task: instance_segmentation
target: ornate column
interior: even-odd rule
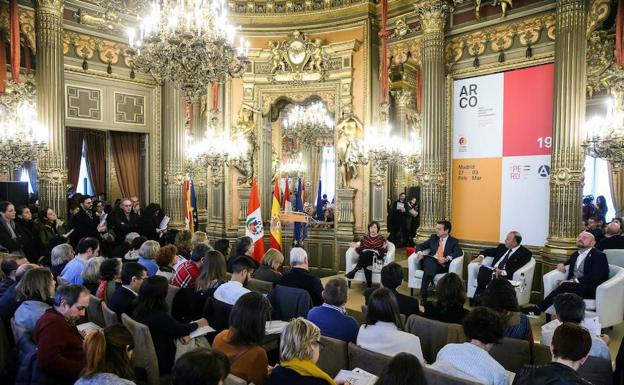
[[[410,130],[407,118],[414,94],[413,91],[401,89],[391,91],[394,103],[394,122],[396,131],[398,135],[405,140],[409,140]],[[389,181],[389,186],[390,190],[389,197],[393,200],[397,199],[399,194],[402,192],[406,192],[406,171],[404,165],[397,165],[392,167],[391,173],[392,177]]]
[[[51,206],[59,216],[65,218],[67,211],[66,191],[67,185],[67,177],[65,133],[65,119],[63,37],[63,0],[40,0],[36,2],[35,13],[36,43],[36,55],[37,69],[36,73],[37,95],[37,108],[39,123],[48,129],[49,135],[48,139],[49,151],[39,161],[39,195],[42,206]]]
[[[166,214],[171,218],[170,227],[179,228],[185,228],[184,213],[184,182],[186,174],[185,163],[185,145],[184,102],[181,94],[171,83],[167,82],[163,87],[163,145],[162,149],[163,161],[163,208]]]
[[[447,14],[452,9],[445,0],[424,0],[414,7],[419,18],[423,32],[423,53],[422,57],[423,79],[423,104],[422,115],[423,119],[422,136],[423,146],[421,176],[421,220],[417,235],[418,240],[427,238],[433,232],[437,221],[446,217],[446,210],[447,188],[446,181],[448,152],[445,119],[445,74],[444,51],[444,32]]]
[[[193,171],[193,180],[196,193],[199,227],[200,231],[205,229],[207,221],[207,200],[208,191],[207,174],[208,170],[204,168],[195,168]],[[201,103],[200,98],[195,98],[192,103],[192,118],[191,116],[192,137],[195,141],[203,139],[206,129],[202,116]]]
[[[381,227],[380,232],[385,233],[387,229],[387,209],[388,189],[386,185],[388,178],[388,163],[378,162],[372,160],[370,168],[370,221],[377,221]]]
[[[240,204],[238,233],[238,236],[244,236],[246,232],[245,229],[245,223],[247,216],[247,212],[251,190],[251,187],[243,186],[239,186],[238,189]]]
[[[222,237],[225,232],[224,228],[225,224],[225,200],[224,185],[225,179],[223,166],[210,169],[210,178],[206,187],[210,197],[209,203],[207,207],[206,230],[209,235],[215,237]]]
[[[549,235],[543,251],[546,256],[564,258],[575,250],[575,239],[582,227],[581,214],[584,156],[581,127],[585,119],[586,63],[586,15],[585,0],[557,0],[556,16],[555,69],[552,158],[551,162]]]
[[[354,207],[354,201],[356,190],[348,188],[342,189],[336,188],[336,195],[335,220],[336,234],[335,238],[336,242],[335,250],[337,250],[337,255],[344,256],[348,248],[349,248],[348,243],[353,241],[354,228],[355,224]],[[334,270],[345,270],[345,258],[338,258],[338,266],[334,266]]]

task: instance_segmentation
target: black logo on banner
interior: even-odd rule
[[[478,102],[477,95],[477,84],[471,84],[467,86],[462,86],[460,93],[459,105],[461,109],[469,107],[476,107]]]

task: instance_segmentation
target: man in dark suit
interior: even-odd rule
[[[395,297],[399,306],[400,313],[405,315],[406,318],[413,314],[419,315],[420,313],[418,299],[410,296],[399,293],[397,289],[401,284],[403,280],[403,269],[399,264],[392,262],[382,268],[381,273],[381,282],[382,286],[391,290]],[[365,291],[366,304],[369,297],[376,288],[370,288]]]
[[[74,247],[81,238],[91,237],[96,239],[100,239],[100,233],[103,233],[106,229],[106,224],[100,224],[99,217],[93,214],[92,209],[93,202],[89,196],[82,196],[80,199],[80,210],[72,217],[72,228],[75,231],[70,235],[74,245]]]
[[[108,303],[109,308],[115,312],[121,320],[121,314],[125,313],[129,316],[132,316],[134,307],[134,303],[141,285],[147,277],[147,269],[142,265],[135,262],[128,262],[123,264],[121,276],[122,285],[118,287],[112,295]]]
[[[565,264],[561,263],[557,265],[557,270],[563,273],[567,272],[564,265],[568,265],[568,270],[566,279],[542,301],[536,305],[523,309],[523,312],[531,316],[538,316],[552,305],[555,297],[559,294],[568,292],[573,293],[587,299],[594,299],[597,287],[609,278],[609,265],[605,254],[594,247],[595,243],[595,239],[593,235],[586,231],[582,231],[576,239],[576,244],[580,249],[573,253]]]
[[[428,287],[433,281],[436,274],[444,273],[448,272],[450,262],[454,259],[461,256],[462,252],[457,239],[450,236],[451,228],[451,222],[444,220],[437,222],[435,229],[435,234],[432,234],[428,240],[423,243],[416,246],[416,250],[423,273],[421,289],[421,295],[423,303],[426,301],[428,293]],[[425,255],[421,252],[425,250],[429,250],[429,255]]]
[[[604,238],[597,242],[596,248],[602,251],[612,249],[624,249],[624,238],[621,234],[621,230],[620,223],[616,221],[613,221],[607,225]]]
[[[290,252],[290,258],[291,270],[277,281],[276,284],[291,287],[303,289],[309,293],[314,306],[318,306],[322,305],[324,301],[322,296],[323,286],[319,278],[309,273],[308,258],[306,251],[302,248],[298,247],[293,247]]]
[[[124,241],[128,233],[138,231],[138,226],[137,224],[139,217],[133,210],[132,202],[128,199],[123,199],[119,208],[115,210],[109,221],[115,233],[117,244],[122,244]]]
[[[495,248],[491,248],[481,251],[480,255],[472,261],[481,264],[485,257],[494,257],[491,267],[481,266],[478,272],[477,281],[477,288],[475,294],[475,299],[481,294],[492,279],[493,275],[511,280],[515,272],[531,260],[532,255],[531,251],[521,245],[522,237],[518,231],[513,231],[507,234],[504,243],[500,244]]]

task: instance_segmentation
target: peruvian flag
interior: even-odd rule
[[[270,247],[280,251],[282,250],[282,245],[281,224],[279,216],[280,214],[280,199],[279,178],[276,178],[275,182],[271,213],[270,234]]]
[[[292,210],[292,205],[290,199],[289,183],[289,179],[287,177],[285,180],[285,186],[283,198],[282,203],[282,209],[286,212],[291,212]]]
[[[247,216],[245,225],[246,235],[252,239],[254,243],[254,251],[253,256],[255,260],[259,262],[265,254],[263,224],[261,214],[258,189],[255,177],[253,177],[251,192],[248,205]]]

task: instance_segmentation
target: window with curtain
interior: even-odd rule
[[[610,221],[615,215],[614,205],[610,186],[608,162],[606,160],[592,157],[586,155],[585,162],[585,166],[583,196],[592,195],[594,198],[594,203],[596,197],[603,195],[606,199],[608,210],[606,217],[607,221]]]
[[[85,143],[83,139],[82,146],[82,153],[80,163],[80,168],[77,186],[76,187],[76,192],[84,195],[88,195],[92,196],[95,195],[93,188],[92,182],[91,182],[87,166]]]
[[[321,172],[322,194],[327,194],[327,199],[331,202],[333,201],[335,192],[335,180],[336,176],[335,161],[335,151],[333,146],[324,146],[322,150],[322,163]]]

